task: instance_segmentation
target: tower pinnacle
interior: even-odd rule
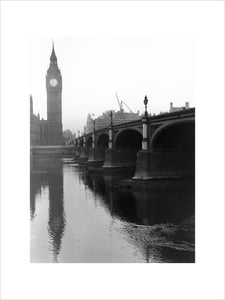
[[[54,48],[54,42],[53,40],[52,48],[52,52],[50,58],[50,63],[53,64],[57,64],[57,59]]]

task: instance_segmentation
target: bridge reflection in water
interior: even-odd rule
[[[64,159],[58,158],[32,158],[31,165],[31,189],[30,206],[31,228],[31,262],[194,262],[194,237],[193,228],[187,228],[184,221],[194,214],[194,190],[189,188],[185,190],[179,189],[135,191],[118,188],[119,180],[129,178],[131,174],[127,173],[117,175],[94,173],[90,173],[84,168]]]

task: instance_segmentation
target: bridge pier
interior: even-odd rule
[[[79,163],[81,163],[81,164],[88,161],[89,155],[89,149],[85,147],[84,147],[80,149],[80,152]]]
[[[87,161],[89,157],[89,149],[86,144],[86,139],[85,126],[84,129],[84,134],[82,138],[81,136],[80,146],[82,141],[82,146],[80,150],[80,154],[79,163],[82,164],[86,162],[87,162]]]
[[[153,153],[149,151],[140,150],[137,155],[137,161],[135,174],[132,179],[136,180],[141,179],[145,180],[152,179],[181,178],[194,177],[195,168],[194,155],[193,153],[185,152],[167,152]]]
[[[135,168],[136,160],[136,152],[138,151],[132,150],[124,150],[110,149],[106,149],[105,154],[105,161],[103,167],[104,168],[115,168],[120,167],[127,168],[131,167]]]
[[[104,164],[105,156],[105,149],[101,148],[101,149],[96,148],[92,148],[89,150],[89,154],[88,163],[90,165],[102,166]]]
[[[75,160],[79,159],[80,157],[80,150],[77,146],[75,149]]]
[[[79,160],[81,155],[81,151],[83,143],[83,139],[79,136],[79,131],[78,133],[78,138],[76,139],[75,146],[76,144],[75,149],[75,160]]]
[[[145,116],[142,120],[142,150],[140,150],[137,154],[136,167],[136,171],[134,177],[131,179],[147,179],[151,178],[151,153],[149,149],[150,136],[149,120],[148,115],[146,110]]]
[[[149,179],[152,177],[151,170],[151,155],[150,151],[140,150],[137,154],[136,169],[135,174],[132,179]]]
[[[119,162],[117,150],[110,148],[111,149],[106,149],[105,154],[105,159],[104,163],[103,168],[109,168],[122,167],[122,164]]]

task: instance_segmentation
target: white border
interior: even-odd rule
[[[2,187],[1,220],[2,258],[1,262],[2,280],[2,299],[159,299],[223,299],[224,271],[224,193],[223,189],[224,181],[223,163],[224,143],[224,26],[224,3],[219,1],[150,2],[146,1],[102,2],[67,2],[55,1],[43,2],[11,1],[2,3],[2,108],[1,115],[2,159]],[[194,37],[196,41],[196,108],[197,118],[196,139],[197,145],[196,172],[197,260],[195,264],[54,264],[29,264],[29,158],[29,38],[37,36],[50,37],[55,36],[134,36],[161,37]]]

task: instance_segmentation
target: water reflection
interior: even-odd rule
[[[49,190],[49,214],[48,229],[50,240],[52,244],[53,249],[54,259],[56,262],[61,248],[61,242],[65,228],[66,221],[65,220],[65,216],[63,196],[63,182],[62,165],[62,161],[57,167],[57,172],[49,174],[48,178]]]
[[[49,243],[51,244],[53,255],[53,260],[57,263],[57,259],[60,252],[62,239],[65,229],[66,222],[66,218],[64,208],[63,181],[63,164],[61,159],[57,158],[52,158],[42,157],[44,158],[33,159],[31,167],[31,185],[30,192],[31,190],[30,205],[30,217],[32,221],[35,217],[35,211],[37,195],[41,195],[47,186],[49,195],[48,224]]]
[[[117,183],[121,178],[127,175],[119,175],[119,176],[104,174],[83,173],[82,178],[84,182],[96,195],[100,195],[99,200],[112,217],[118,218],[124,222],[122,230],[127,236],[129,243],[133,244],[140,251],[146,262],[194,262],[195,258],[194,247],[194,233],[189,229],[185,230],[181,228],[182,221],[194,214],[195,209],[194,192],[194,188],[181,188],[165,190],[164,189],[150,190],[139,190],[135,191],[118,188]]]
[[[111,215],[115,215],[125,221],[141,225],[151,225],[165,223],[179,224],[184,219],[194,214],[194,189],[187,188],[185,189],[171,189],[167,190],[163,189],[151,190],[140,190],[134,191],[126,189],[120,189],[116,186],[118,181],[126,175],[119,175],[118,176],[107,174],[97,174],[83,173],[82,178],[85,184],[95,193],[101,196],[100,200],[105,207],[107,208]]]
[[[30,161],[30,183],[31,181],[30,188],[30,218],[32,221],[35,217],[36,205],[36,201],[37,195],[41,196],[43,191],[47,188],[48,184],[47,183],[47,179],[44,173],[38,168],[37,161],[36,161],[32,159]]]
[[[180,227],[183,220],[194,214],[194,189],[182,189],[133,191],[129,189],[121,189],[118,185],[119,180],[132,177],[129,173],[112,174],[90,173],[83,167],[79,167],[60,158],[41,157],[32,159],[31,168],[30,213],[31,224],[36,239],[33,243],[33,255],[36,256],[35,261],[72,262],[180,262],[194,262],[194,239],[193,232],[185,231]],[[42,253],[41,257],[38,253]]]

